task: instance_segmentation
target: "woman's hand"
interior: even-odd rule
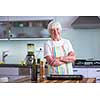
[[[47,56],[45,57],[47,61],[49,64],[50,65],[56,67],[57,66],[61,66],[59,65],[65,64],[69,62],[74,62],[76,59],[74,52],[71,52],[67,55],[69,56],[63,56],[54,58],[51,56]]]
[[[52,56],[48,56],[46,57],[45,57],[47,61],[49,64],[50,65],[56,67],[57,66],[59,66],[65,63],[61,61],[60,62],[60,57],[53,58]]]
[[[74,62],[76,60],[75,53],[73,52],[71,52],[67,55],[69,56],[63,56],[59,58],[60,60],[61,61],[65,63],[70,62]]]

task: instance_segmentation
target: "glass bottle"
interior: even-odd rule
[[[36,59],[34,58],[32,66],[32,71],[31,75],[32,73],[31,77],[32,75],[31,79],[32,81],[37,82],[37,68],[36,63]]]
[[[42,60],[40,63],[40,81],[44,81],[43,80],[45,76],[45,72],[44,63]]]

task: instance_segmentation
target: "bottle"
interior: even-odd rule
[[[46,61],[45,66],[45,77],[49,76],[48,75],[48,63]]]
[[[43,81],[45,74],[44,64],[43,61],[40,61],[40,81]]]
[[[40,60],[41,59],[37,58],[37,62],[36,66],[37,70],[37,81],[40,82]]]
[[[36,72],[37,78],[37,82],[40,82],[40,64],[36,64]]]
[[[34,56],[32,67],[32,70],[31,75],[32,73],[31,77],[31,81],[37,82],[37,71],[36,60]]]

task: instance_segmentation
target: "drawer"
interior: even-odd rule
[[[76,68],[74,69],[73,70],[73,74],[78,75],[76,74],[84,75],[82,76],[87,77],[88,76],[87,69],[83,68],[80,69]]]
[[[88,78],[96,78],[97,74],[96,76],[96,69],[94,68],[88,68]]]
[[[96,69],[96,77],[99,77],[100,75],[100,69]]]
[[[100,83],[100,77],[96,77],[96,83]]]

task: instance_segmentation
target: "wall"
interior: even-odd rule
[[[2,41],[1,39],[0,44],[0,60],[2,60],[2,52],[5,51],[9,51],[7,53],[8,55],[5,60],[6,60],[6,63],[16,63],[14,64],[18,63],[22,63],[20,62],[23,61],[25,58],[27,54],[27,44],[30,43],[34,43],[35,45],[35,55],[38,56],[39,56],[39,49],[42,48],[42,53],[41,57],[43,60],[43,45],[45,41],[40,42],[42,41],[33,41],[29,40],[31,41],[17,40],[12,40],[14,41],[10,40],[8,40],[4,41],[6,40]]]
[[[99,57],[100,51],[100,38],[99,40],[100,34],[100,29],[74,29],[71,27],[71,23],[79,16],[56,16],[55,19],[56,20],[60,22],[63,27],[63,32],[62,36],[65,38],[70,40],[72,44],[76,54],[77,58],[83,58],[87,59],[89,58],[100,59],[100,55]]]
[[[100,34],[100,29],[83,29],[85,30],[81,29],[65,29],[67,30],[63,30],[63,37],[70,40],[76,53],[78,59],[79,58],[83,58],[87,59],[89,58],[100,59],[100,54],[99,56],[100,52],[100,38],[99,40]]]

